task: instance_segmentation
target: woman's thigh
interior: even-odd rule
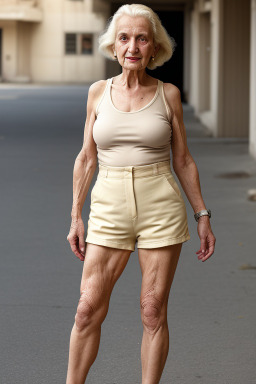
[[[178,262],[182,246],[182,243],[173,245],[151,249],[138,248],[139,259],[142,275],[141,298],[141,303],[142,303],[149,298],[155,299],[161,306],[165,303],[167,307],[170,290],[174,277]]]
[[[93,298],[93,296],[102,297],[110,296],[112,290],[116,282],[121,275],[129,259],[131,252],[131,250],[120,249],[88,243],[87,242],[85,258],[84,262],[80,289],[81,293],[85,292]]]

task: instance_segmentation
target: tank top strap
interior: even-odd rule
[[[162,99],[165,106],[166,111],[169,123],[170,121],[171,123],[171,113],[169,105],[168,105],[164,91],[164,85],[163,81],[159,80],[160,82],[160,94]]]
[[[109,78],[108,80],[107,78],[107,83],[105,87],[104,91],[100,99],[96,108],[96,116],[97,116],[99,112],[99,108],[102,103],[104,98],[107,96],[107,99],[110,92],[109,90],[112,79],[113,78]]]

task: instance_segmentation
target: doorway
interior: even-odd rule
[[[183,50],[184,32],[183,34],[184,26],[184,12],[180,11],[159,11],[155,8],[154,10],[158,15],[160,19],[168,34],[173,37],[177,45],[173,54],[170,60],[166,62],[163,66],[157,68],[151,71],[149,70],[145,70],[152,76],[158,78],[164,82],[171,83],[178,87],[181,93],[181,98],[184,102],[183,87]]]

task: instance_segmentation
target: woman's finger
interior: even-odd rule
[[[71,242],[70,240],[70,245],[72,252],[76,254],[77,252],[78,254],[78,250],[76,242],[73,240]]]
[[[202,253],[205,253],[207,248],[207,243],[206,238],[202,238],[201,241],[201,245],[200,249]]]
[[[84,236],[85,235],[79,237],[79,248],[82,255],[84,256],[85,252],[85,243]]]
[[[201,258],[202,261],[206,261],[207,259],[211,257],[214,252],[215,246],[215,241],[213,242],[211,242],[209,246],[209,249],[208,249],[206,254]]]
[[[84,239],[82,244],[80,243],[82,245],[79,245],[80,250],[79,253],[79,257],[81,261],[84,261],[85,257],[85,244]]]
[[[207,242],[205,238],[201,238],[200,250],[199,250],[195,253],[197,254],[199,261],[203,256],[204,258],[207,248]]]

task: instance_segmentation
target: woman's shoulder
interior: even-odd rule
[[[89,103],[91,103],[96,114],[96,109],[97,105],[103,94],[107,84],[108,79],[106,80],[99,80],[91,84],[88,91],[88,97]]]
[[[90,85],[88,93],[91,97],[97,97],[99,93],[101,93],[105,88],[108,80],[98,80]]]
[[[171,108],[176,108],[181,106],[181,93],[179,88],[173,84],[171,83],[163,83],[163,87],[164,93],[168,103]]]
[[[171,83],[164,83],[163,81],[163,85],[165,93],[171,97],[171,96],[174,97],[179,97],[181,92],[180,91],[178,87]]]

